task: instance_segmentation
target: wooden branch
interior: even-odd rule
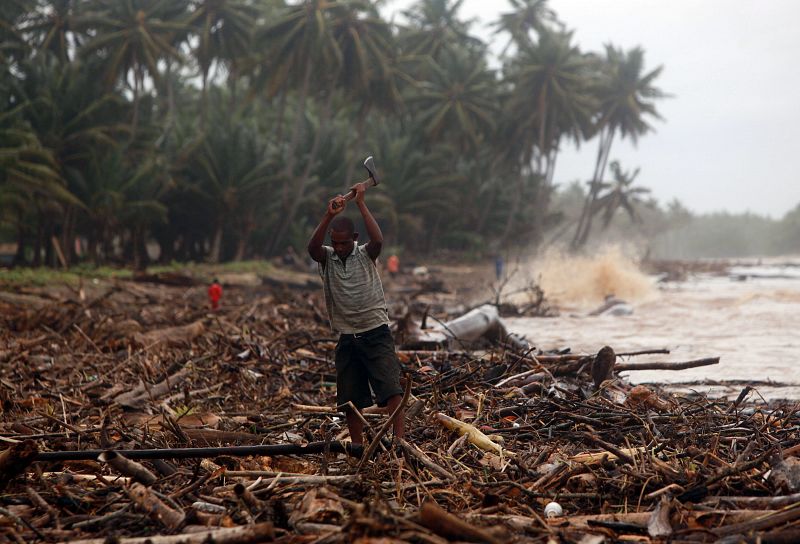
[[[435,533],[451,540],[464,540],[474,542],[483,542],[491,544],[501,544],[508,540],[498,538],[493,535],[484,529],[470,524],[456,516],[449,513],[434,503],[429,501],[423,504],[419,513],[421,525],[426,527]]]
[[[379,430],[373,440],[366,449],[362,458],[359,463],[357,472],[362,467],[366,460],[371,458],[380,443],[381,438],[385,435],[399,413],[401,413],[408,401],[411,392],[412,382],[411,377],[407,375],[404,393],[400,403],[388,419]]]
[[[274,531],[272,523],[259,523],[259,524],[229,528],[217,529],[191,533],[166,536],[156,536],[129,538],[120,538],[114,541],[120,544],[201,544],[209,543],[220,544],[247,544],[270,541],[274,540]],[[109,542],[108,538],[96,538],[98,539],[70,540],[70,544],[104,544]]]
[[[481,431],[476,427],[472,425],[438,412],[435,416],[436,420],[448,429],[457,431],[461,435],[466,435],[471,443],[481,449],[502,455],[504,452],[502,447],[490,439]]]
[[[173,531],[179,527],[183,522],[185,518],[185,514],[168,506],[152,492],[146,487],[138,483],[134,483],[127,493],[136,506],[154,520],[160,523],[169,530]]]
[[[415,458],[424,466],[436,474],[448,480],[457,480],[456,476],[434,462],[423,452],[415,448],[401,437],[398,441],[406,454]]]
[[[615,372],[625,371],[648,370],[680,370],[717,364],[719,363],[720,359],[718,356],[713,358],[706,358],[683,362],[662,362],[640,363],[617,363],[614,368]]]
[[[96,460],[107,464],[119,472],[134,479],[134,480],[147,486],[154,484],[157,480],[157,476],[141,464],[126,458],[121,454],[113,450],[108,450],[100,454]]]
[[[259,445],[197,448],[173,448],[130,450],[114,450],[118,453],[123,455],[128,459],[175,459],[208,458],[223,455],[243,457],[254,455],[274,456],[279,455],[303,455],[324,453],[329,446],[331,452],[353,454],[352,445],[348,442],[332,441],[334,442],[313,442],[304,446],[292,444]],[[31,461],[96,460],[105,450],[70,450],[66,451],[40,452]]]

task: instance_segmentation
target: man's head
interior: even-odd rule
[[[349,218],[340,215],[331,222],[330,235],[332,247],[339,258],[343,259],[349,256],[353,249],[358,236],[353,221]]]

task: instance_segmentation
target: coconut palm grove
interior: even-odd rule
[[[14,264],[34,266],[85,263],[145,266],[156,260],[221,262],[279,255],[289,246],[301,248],[328,200],[366,177],[360,163],[373,154],[385,180],[369,197],[390,243],[414,254],[493,247],[534,246],[557,232],[563,242],[577,249],[619,209],[636,216],[634,204],[643,200],[644,189],[631,184],[633,165],[614,166],[615,182],[606,182],[615,141],[645,137],[658,118],[660,67],[648,66],[643,48],[623,49],[609,43],[602,51],[581,51],[572,32],[544,0],[519,0],[493,24],[494,39],[505,46],[499,56],[473,33],[475,24],[459,15],[459,0],[421,0],[400,15],[388,15],[379,2],[243,0],[4,0],[0,5],[0,232],[7,243],[15,243]],[[578,183],[574,218],[554,208],[559,152],[566,143],[590,141],[581,151],[596,156],[596,168]]]

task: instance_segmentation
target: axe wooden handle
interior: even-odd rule
[[[342,195],[345,201],[349,201],[356,197],[356,193],[355,188],[346,194]],[[374,186],[378,184],[373,177],[371,177],[361,183],[366,183],[365,189]],[[334,203],[334,207],[336,207],[335,205]]]

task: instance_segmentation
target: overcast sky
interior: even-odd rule
[[[647,71],[663,64],[664,70],[655,84],[673,96],[657,104],[664,121],[654,121],[655,130],[640,139],[637,147],[616,139],[609,159],[618,159],[625,170],[641,167],[638,182],[651,188],[655,197],[663,203],[676,198],[694,212],[730,211],[739,212],[749,211],[779,218],[800,203],[800,33],[795,26],[800,17],[800,0],[551,0],[549,4],[557,13],[559,19],[575,32],[575,40],[583,50],[601,51],[607,42],[626,49],[643,46]],[[479,19],[472,31],[498,51],[506,44],[507,36],[494,37],[486,25],[511,8],[507,0],[464,0],[460,17]],[[560,154],[556,172],[557,183],[590,178],[598,143],[591,141],[578,150],[566,149]],[[413,4],[413,0],[390,0],[389,12],[402,10]]]

